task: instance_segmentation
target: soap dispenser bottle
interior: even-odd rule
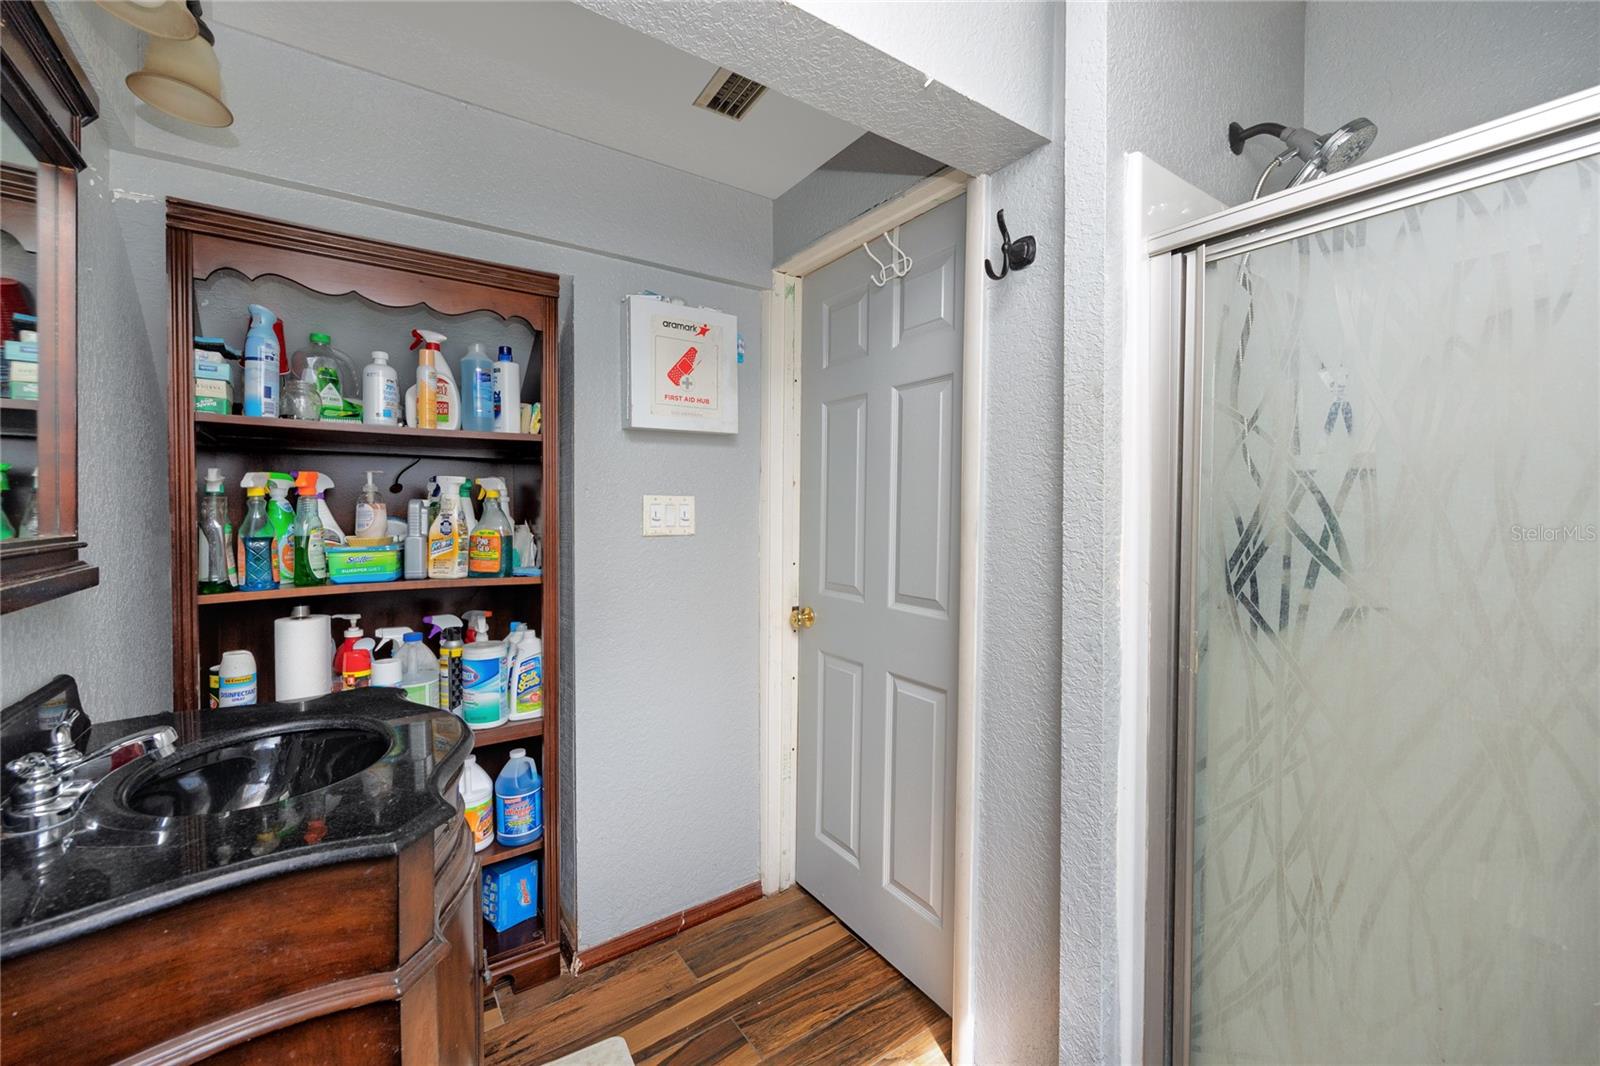
[[[355,530],[353,536],[358,539],[379,540],[387,539],[387,508],[379,489],[372,478],[383,471],[366,471],[366,482],[362,489],[356,505]]]

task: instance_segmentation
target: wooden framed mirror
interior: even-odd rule
[[[6,343],[0,370],[0,459],[6,479],[0,502],[0,614],[96,585],[99,571],[82,557],[85,544],[78,536],[77,392],[76,388],[77,176],[86,164],[79,150],[81,128],[97,116],[97,100],[62,33],[42,4],[5,0],[0,3],[0,99],[3,103],[3,128],[0,132],[0,338]]]

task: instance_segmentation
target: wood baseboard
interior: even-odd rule
[[[616,959],[654,943],[661,941],[737,908],[762,898],[761,883],[757,881],[719,897],[676,913],[581,951],[573,951],[570,969],[574,974]]]

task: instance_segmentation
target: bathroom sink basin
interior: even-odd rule
[[[349,726],[331,727],[322,726],[282,731],[263,736],[234,740],[200,750],[180,751],[178,759],[129,784],[125,804],[132,812],[155,817],[214,815],[268,806],[330,786],[356,775],[377,763],[386,754],[391,741],[385,732]]]

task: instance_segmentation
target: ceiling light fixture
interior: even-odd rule
[[[223,102],[219,63],[213,48],[214,36],[201,19],[198,0],[191,0],[189,11],[197,22],[197,35],[187,40],[152,37],[146,47],[143,69],[126,76],[127,87],[140,99],[163,113],[194,124],[214,128],[229,127],[234,121],[233,114]]]
[[[198,34],[198,21],[181,0],[97,0],[99,6],[119,19],[154,37],[175,40],[190,40]]]

